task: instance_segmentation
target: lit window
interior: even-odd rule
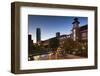
[[[86,39],[87,35],[85,31],[83,34],[82,32],[82,39]]]
[[[82,33],[82,37],[86,37],[86,33]]]
[[[74,28],[73,33],[74,33],[73,37],[75,38],[73,38],[75,42],[76,38],[76,30]]]

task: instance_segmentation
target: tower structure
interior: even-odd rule
[[[74,18],[74,20],[72,24],[73,24],[72,33],[72,37],[74,41],[79,40],[80,36],[79,27],[80,21],[79,23],[78,18]]]
[[[56,32],[56,37],[60,37],[60,32]]]
[[[31,55],[32,53],[33,44],[32,35],[30,33],[28,36],[28,55]]]
[[[39,44],[41,40],[41,32],[40,28],[37,28],[36,31],[36,38],[37,44]]]

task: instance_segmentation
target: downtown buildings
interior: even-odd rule
[[[57,46],[62,48],[66,41],[69,39],[73,41],[73,43],[76,42],[74,43],[79,43],[75,45],[77,45],[80,44],[81,46],[82,44],[82,49],[84,49],[84,47],[87,51],[87,47],[88,35],[88,25],[87,24],[80,27],[79,25],[80,23],[78,19],[79,18],[74,18],[73,23],[72,21],[72,26],[71,33],[70,34],[66,34],[60,35],[60,32],[56,32],[55,34],[56,36],[52,38],[50,38],[46,40],[41,40],[41,29],[39,28],[36,29],[36,43],[31,43],[33,42],[31,38],[31,35],[28,35],[29,39],[28,37],[29,41],[28,39],[29,43],[29,53],[32,54],[32,49],[35,49],[31,46],[36,45],[41,46],[46,49],[50,48],[48,49],[52,48],[50,47],[51,41],[55,39],[59,40],[59,46]],[[71,46],[76,44],[71,44],[73,45],[69,45]],[[53,43],[58,44],[56,42]],[[68,42],[67,44],[69,44]],[[75,48],[74,50],[76,50]],[[86,54],[85,56],[87,56]]]
[[[60,43],[61,46],[63,44],[65,39],[70,38],[74,41],[83,42],[86,44],[88,39],[87,40],[88,36],[88,25],[87,24],[80,27],[79,25],[80,23],[78,20],[78,18],[74,18],[74,20],[72,24],[73,24],[73,26],[71,30],[72,33],[68,34],[69,35],[66,34],[60,35],[60,32],[57,32],[55,37],[52,37],[54,38],[58,38]],[[46,41],[41,41],[41,44],[45,46],[48,46],[49,44],[49,40],[52,39],[51,37],[50,39],[44,40]]]

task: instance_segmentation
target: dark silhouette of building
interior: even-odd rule
[[[41,40],[41,32],[40,28],[37,28],[36,31],[36,38],[37,44],[39,44]]]
[[[88,30],[88,25],[87,24],[85,25],[80,27],[80,39],[83,40],[87,41],[88,36],[88,32],[87,28]]]
[[[28,35],[28,55],[32,54],[33,43],[32,36],[30,35]]]
[[[57,32],[56,35],[56,37],[60,37],[60,32]]]

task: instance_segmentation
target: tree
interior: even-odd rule
[[[49,47],[53,49],[51,50],[57,50],[57,49],[59,45],[59,39],[56,37],[49,40]]]
[[[68,38],[64,40],[63,49],[67,52],[71,50],[72,50],[73,46],[73,40],[69,38]]]
[[[63,47],[66,52],[70,52],[70,53],[74,51],[76,52],[77,51],[81,49],[81,44],[77,41],[73,41],[73,39],[69,38],[65,39],[64,42]]]

